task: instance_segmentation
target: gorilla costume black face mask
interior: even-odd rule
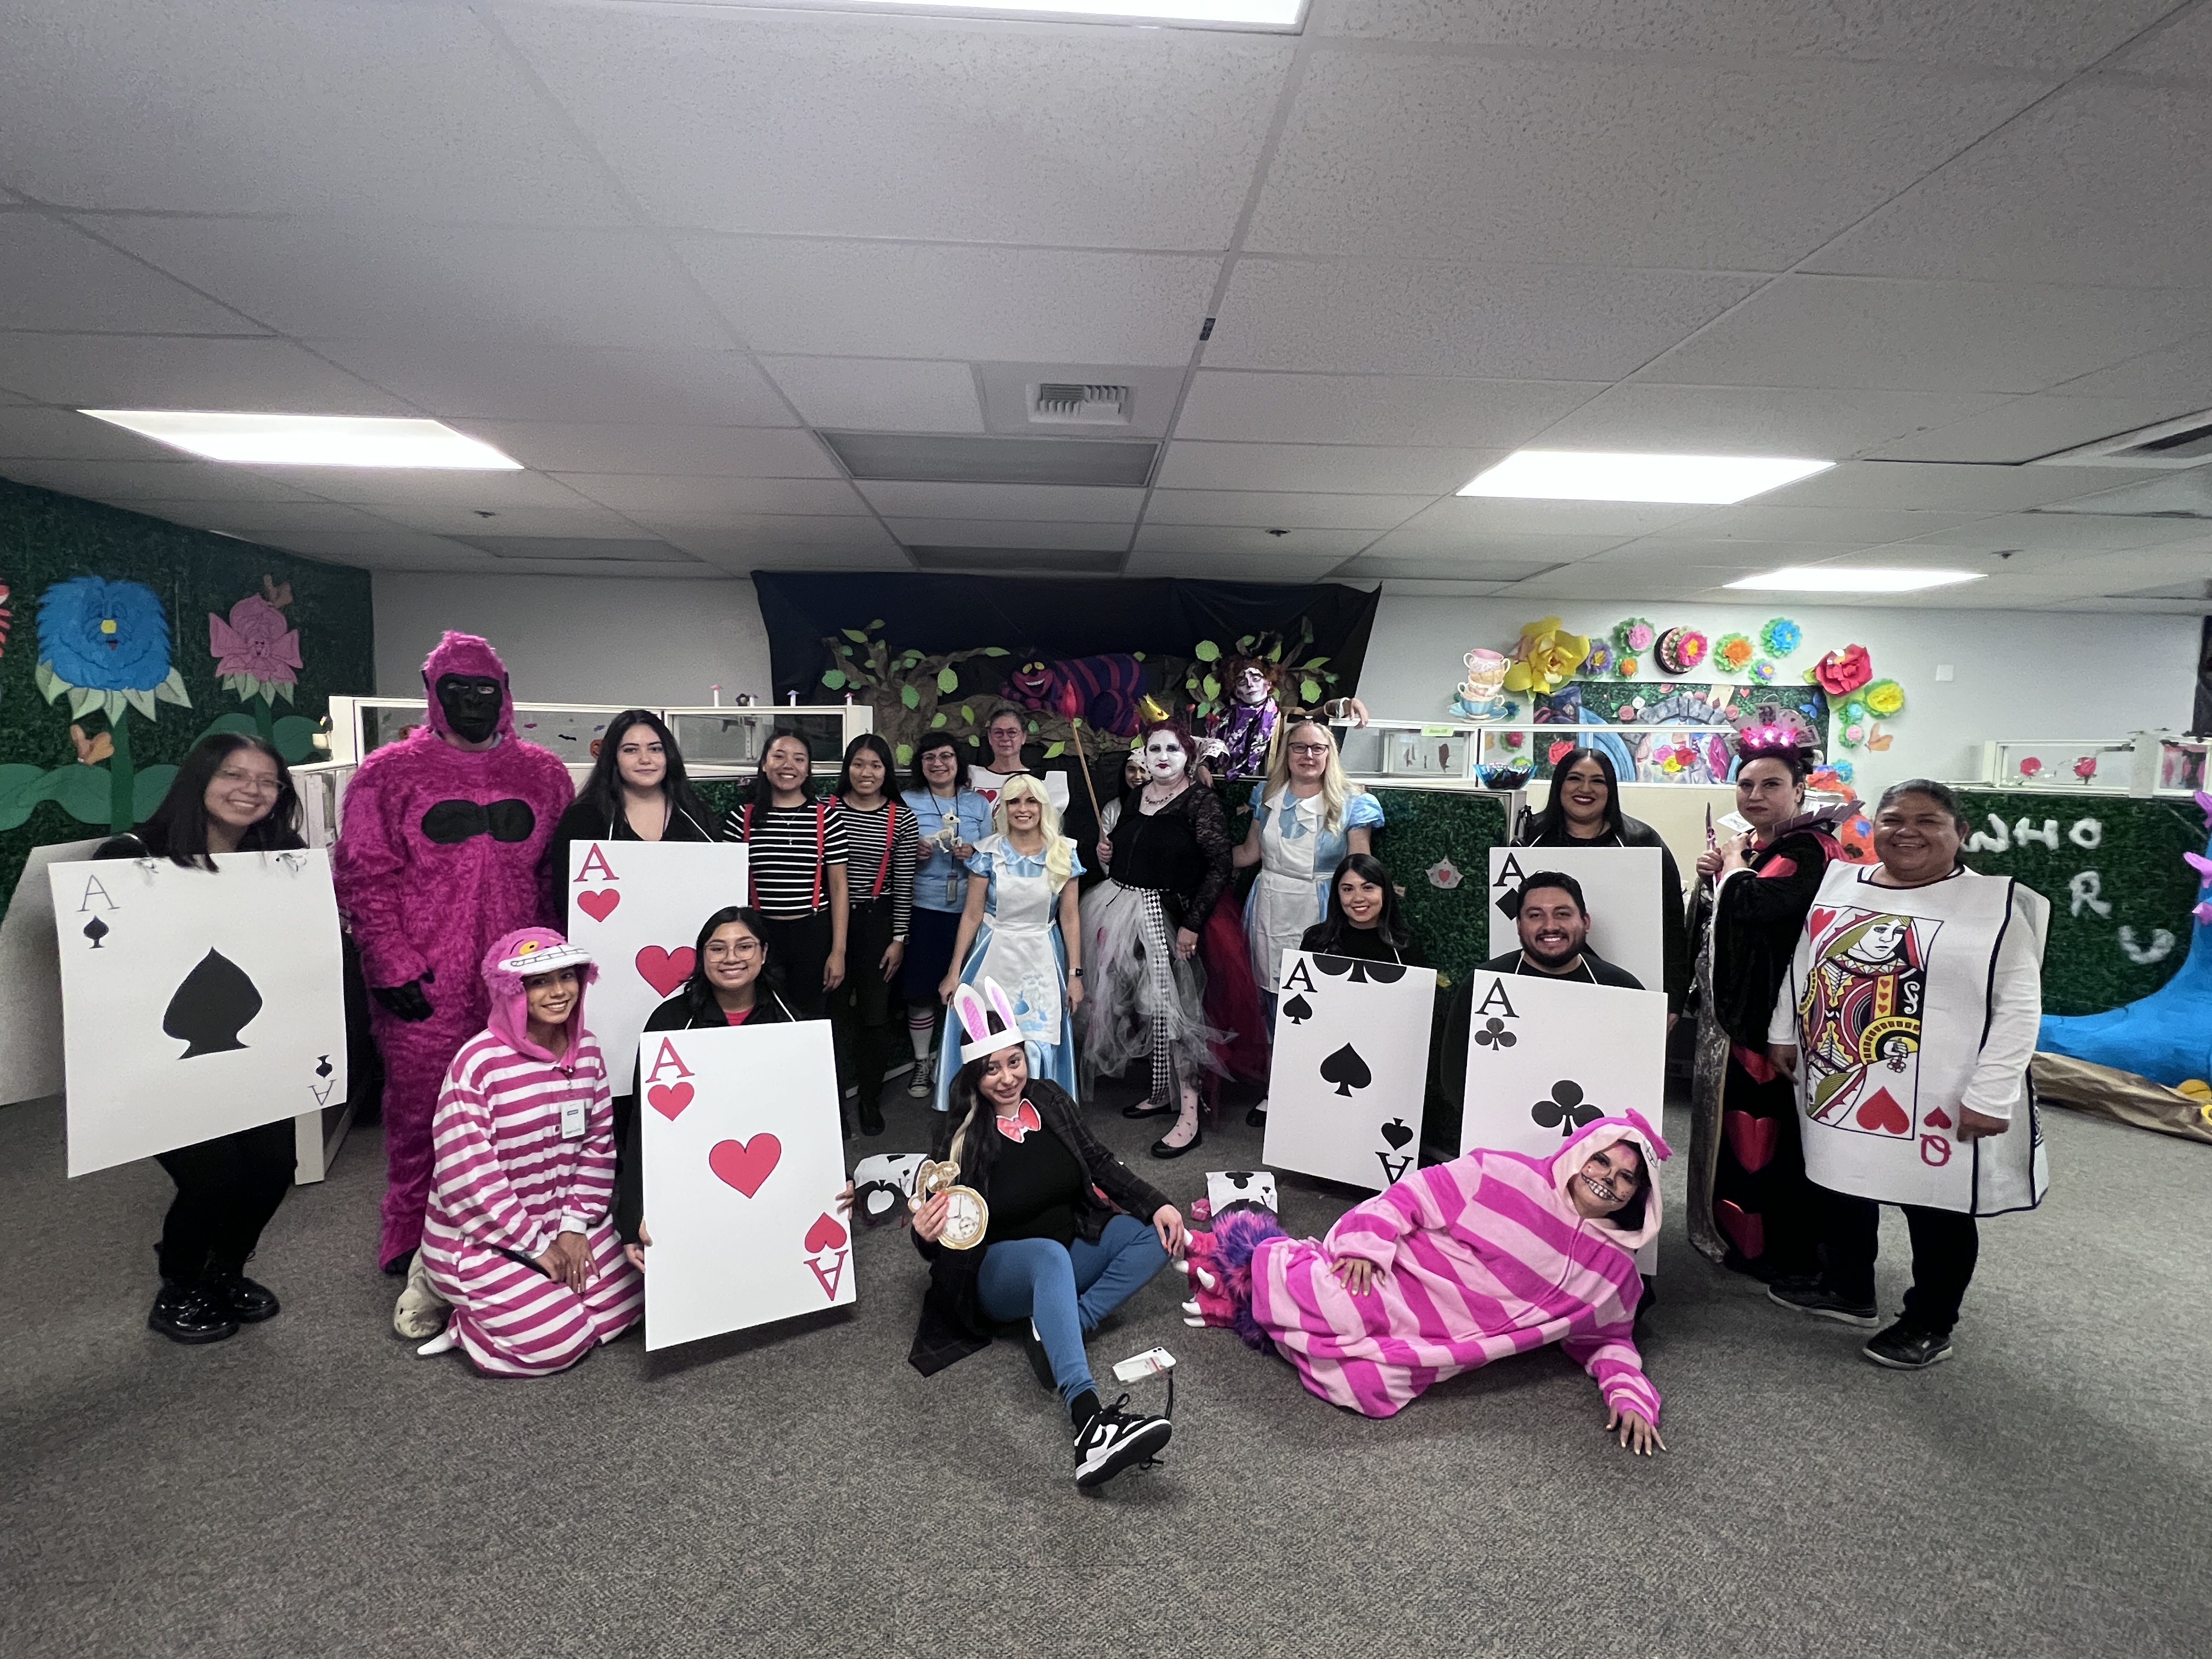
[[[433,690],[453,733],[469,744],[481,743],[491,737],[497,729],[504,700],[504,688],[498,679],[487,676],[449,674],[440,677]]]

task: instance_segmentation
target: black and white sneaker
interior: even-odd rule
[[[1848,1302],[1817,1280],[1777,1280],[1768,1287],[1768,1298],[1778,1304],[1818,1317],[1863,1328],[1872,1328],[1879,1322],[1878,1308],[1872,1303],[1859,1304]]]
[[[1900,1321],[1887,1328],[1869,1341],[1861,1351],[1865,1357],[1885,1368],[1903,1370],[1917,1370],[1928,1368],[1954,1357],[1948,1334],[1941,1335],[1911,1328]]]
[[[1125,1393],[1113,1405],[1096,1413],[1075,1437],[1076,1483],[1080,1490],[1099,1486],[1132,1466],[1151,1462],[1167,1444],[1173,1429],[1166,1418],[1133,1414],[1123,1410],[1130,1397]]]

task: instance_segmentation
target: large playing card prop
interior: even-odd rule
[[[645,1231],[650,1235],[646,1279],[647,1347],[653,1350],[854,1301],[848,1224],[835,1204],[846,1180],[830,1029],[826,1020],[647,1034],[641,1060]]]
[[[48,868],[61,967],[67,1085],[68,1171],[73,1176],[313,1110],[347,1097],[346,1050],[338,921],[327,854],[312,851],[219,854],[215,872],[177,865],[165,859],[67,863]]]
[[[1680,892],[1665,892],[1660,851],[1655,848],[1492,848],[1490,852],[1490,953],[1493,957],[1521,948],[1516,920],[1498,908],[1498,901],[1517,890],[1527,875],[1543,870],[1571,875],[1582,886],[1591,921],[1589,945],[1602,959],[1632,974],[1648,990],[1664,990],[1662,904],[1671,904],[1679,913],[1683,901]]]
[[[1266,1164],[1377,1191],[1402,1176],[1415,1161],[1425,1105],[1429,1037],[1437,975],[1431,969],[1287,951],[1284,951],[1263,1157]]]
[[[589,1024],[603,1050],[614,1092],[628,1093],[641,1031],[652,1011],[682,987],[693,971],[697,931],[707,918],[724,907],[749,904],[749,851],[744,842],[579,842],[571,844],[568,891],[570,939],[591,952],[600,975],[591,989]]]

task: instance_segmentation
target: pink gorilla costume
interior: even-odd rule
[[[465,1042],[486,1027],[489,996],[479,968],[488,949],[507,933],[550,921],[551,909],[541,864],[558,820],[575,793],[567,767],[551,751],[516,737],[506,667],[485,639],[448,631],[423,665],[429,724],[365,757],[345,793],[332,867],[338,899],[359,948],[367,983],[379,991],[424,979],[429,1017],[413,1021],[373,1000],[369,1018],[386,1071],[384,1105],[388,1175],[379,1260],[388,1267],[418,1245],[432,1169],[432,1120],[443,1074]],[[463,750],[446,739],[452,728],[435,688],[444,675],[491,678],[502,688],[495,744],[481,750]]]

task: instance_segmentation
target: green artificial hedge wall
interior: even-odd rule
[[[9,901],[30,848],[107,833],[117,823],[141,821],[161,799],[179,761],[198,738],[212,729],[261,730],[292,761],[308,759],[331,695],[374,691],[374,633],[370,574],[0,479],[0,908]],[[137,587],[72,592],[56,599],[54,623],[71,610],[81,629],[114,620],[112,659],[135,663],[127,690],[111,696],[81,672],[49,701],[40,665],[41,601],[58,586],[87,576]],[[228,656],[216,655],[210,616],[222,619]],[[245,677],[248,663],[270,676]]]

